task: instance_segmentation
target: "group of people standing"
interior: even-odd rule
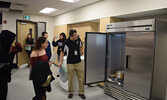
[[[29,58],[30,58],[31,53],[34,47],[34,39],[32,38],[32,34],[29,33],[27,36],[26,40],[25,49],[27,53]],[[47,55],[50,60],[51,54],[52,56],[50,43],[48,40],[48,47],[46,49]],[[42,32],[41,36],[46,38],[47,40],[48,38],[48,33],[46,32]]]
[[[84,90],[83,67],[81,63],[81,57],[80,59],[81,54],[80,52],[82,48],[82,43],[80,39],[78,37],[77,32],[75,29],[71,29],[69,33],[69,37],[67,40],[65,33],[60,33],[60,37],[59,40],[55,41],[55,36],[53,39],[52,44],[54,47],[58,46],[57,53],[57,57],[60,64],[59,67],[61,67],[63,62],[63,56],[67,54],[67,59],[68,79],[68,91],[69,93],[68,98],[72,98],[73,96],[73,84],[72,84],[74,72],[76,72],[77,78],[78,76],[79,90],[79,96],[83,99],[85,99]],[[37,82],[38,78],[32,78],[32,81],[35,93],[35,97],[33,97],[33,100],[46,100],[46,91],[50,92],[51,90],[50,82],[54,80],[54,79],[53,75],[48,82],[48,78],[52,73],[48,69],[54,63],[49,61],[49,58],[50,60],[52,54],[51,51],[50,42],[46,39],[48,38],[48,34],[47,32],[43,32],[41,37],[39,37],[36,41],[34,46],[34,41],[30,33],[29,35],[28,33],[26,41],[26,46],[32,48],[26,50],[28,55],[30,59],[30,65],[31,63],[32,70],[38,67],[43,67],[43,65],[47,66],[47,67],[48,72],[46,72],[48,76],[47,76],[44,84],[39,84],[39,82]],[[5,30],[1,32],[0,37],[0,55],[2,55],[0,58],[0,100],[6,100],[8,86],[6,85],[10,82],[11,76],[11,70],[14,68],[18,68],[20,67],[16,64],[10,61],[11,48],[16,36],[14,33],[7,30]],[[18,49],[17,53],[22,51]],[[43,77],[45,77],[44,74]]]

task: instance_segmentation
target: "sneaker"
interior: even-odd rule
[[[73,96],[73,94],[69,94],[68,97],[68,98],[72,98]]]
[[[81,98],[82,99],[86,99],[85,95],[83,94],[79,94],[79,95]]]

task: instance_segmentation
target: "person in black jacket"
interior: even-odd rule
[[[55,40],[56,37],[54,36],[52,43],[53,46],[56,47],[58,46],[57,53],[57,57],[59,64],[60,62],[60,54],[62,50],[63,44],[66,39],[66,37],[65,33],[61,32],[63,33],[60,33],[59,38],[60,36],[60,39],[56,41]],[[56,76],[59,77],[59,74]]]
[[[27,36],[26,42],[26,46],[31,48],[29,50],[27,49],[26,51],[28,55],[29,59],[34,46],[34,39],[33,39],[31,34],[29,33]]]
[[[12,32],[7,30],[3,30],[0,35],[0,100],[6,100],[8,89],[8,84],[11,80],[11,70],[14,68],[19,68],[17,64],[15,63],[10,63],[9,60],[9,55],[12,50],[11,51],[12,45],[13,41],[14,43],[15,37],[16,35]]]
[[[54,78],[53,76],[48,62],[42,61],[38,61],[36,62],[35,62],[32,68],[31,74],[32,80],[33,80],[35,84],[37,84],[41,85],[41,86],[45,84],[46,85],[41,88],[45,88],[48,92],[51,92],[51,88],[50,83],[51,82],[55,79]],[[50,79],[47,78],[50,76]]]

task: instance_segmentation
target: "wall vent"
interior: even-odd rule
[[[8,2],[0,1],[0,8],[9,8],[11,4],[11,2]]]

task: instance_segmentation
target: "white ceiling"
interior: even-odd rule
[[[39,11],[46,7],[49,7],[59,9],[59,10],[55,12],[48,15],[49,16],[56,16],[70,11],[86,6],[97,2],[104,1],[102,0],[80,0],[79,2],[73,3],[69,3],[58,0],[0,0],[1,1],[11,2],[12,4],[11,3],[10,9],[16,10],[20,10],[24,13],[35,14],[42,15],[46,15],[48,14],[43,14],[39,13]],[[0,9],[0,11],[8,11],[8,9]]]

